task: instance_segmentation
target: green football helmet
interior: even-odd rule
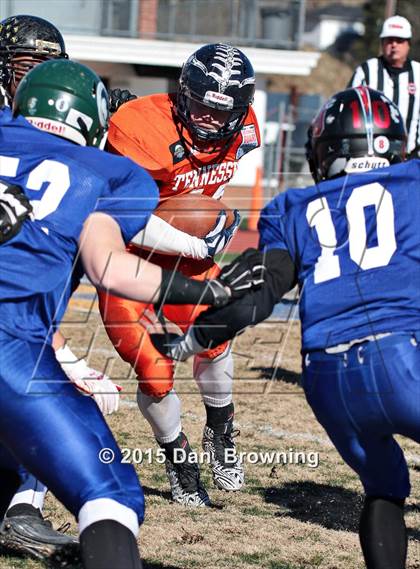
[[[82,146],[93,146],[103,148],[106,138],[109,117],[108,94],[104,85],[99,77],[89,68],[79,63],[69,60],[60,59],[47,61],[36,66],[21,81],[14,98],[13,105],[14,114],[21,114],[33,125],[42,130],[69,140]]]

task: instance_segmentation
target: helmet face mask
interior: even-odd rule
[[[365,86],[344,90],[329,99],[315,117],[308,132],[308,140],[306,146],[307,158],[313,178],[317,182],[349,173],[366,171],[375,168],[385,167],[404,160],[407,135],[403,119],[397,107],[381,93]]]
[[[104,85],[98,76],[89,68],[81,64],[68,60],[60,59],[47,61],[36,66],[21,81],[13,101],[13,108],[14,114],[21,114],[34,126],[47,132],[61,137],[83,146],[94,146],[102,148],[105,144],[109,118],[108,95]]]
[[[7,65],[10,72],[9,94],[13,97],[19,84],[19,83],[28,72],[37,65],[49,59],[47,56],[35,56],[30,53],[26,54],[21,54],[11,57]]]
[[[247,112],[239,111],[221,110],[198,101],[191,97],[184,97],[183,114],[185,116],[188,130],[191,134],[193,139],[199,142],[210,142],[222,140],[230,137],[241,129]]]
[[[193,142],[200,144],[225,142],[241,130],[254,95],[255,87],[255,78],[253,68],[247,57],[239,49],[223,44],[208,44],[192,54],[183,67],[180,78],[177,97],[176,112],[179,119],[188,132]]]
[[[37,64],[50,59],[63,58],[68,58],[63,38],[58,29],[48,21],[35,16],[23,15],[16,15],[8,18],[0,23],[0,84],[13,96],[19,82],[25,74]]]

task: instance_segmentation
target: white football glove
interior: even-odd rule
[[[99,408],[104,415],[109,415],[118,410],[119,404],[119,394],[121,387],[117,385],[107,376],[89,367],[84,359],[74,362],[60,364],[63,370],[72,383],[84,394],[93,397]]]
[[[70,379],[81,392],[85,394],[93,397],[99,408],[104,415],[109,415],[117,411],[119,407],[119,394],[121,387],[117,385],[107,376],[89,367],[90,373],[88,377],[73,379],[69,377]]]

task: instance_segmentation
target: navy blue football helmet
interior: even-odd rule
[[[253,68],[248,58],[238,49],[232,46],[220,43],[205,45],[190,56],[182,68],[177,96],[176,113],[183,125],[188,131],[193,141],[204,143],[229,139],[242,128],[249,107],[253,100],[255,89],[255,77]],[[193,109],[198,107],[207,107],[208,112],[218,116],[219,122],[217,128],[209,129],[195,121]]]

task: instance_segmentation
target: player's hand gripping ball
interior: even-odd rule
[[[240,218],[238,210],[233,210],[221,201],[202,195],[186,194],[172,197],[160,204],[154,213],[159,217],[177,229],[195,237],[203,239],[207,245],[208,257],[213,257],[225,248],[231,240],[239,226]]]

